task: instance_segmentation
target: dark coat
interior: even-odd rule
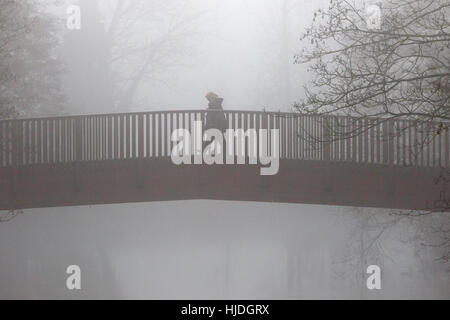
[[[209,103],[207,111],[206,116],[205,130],[209,129],[210,128],[214,128],[218,129],[223,132],[228,128],[228,123],[226,119],[225,114],[223,111],[222,105],[223,99],[219,98],[212,101]],[[210,110],[211,110],[211,112],[207,112]]]

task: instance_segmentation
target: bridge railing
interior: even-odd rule
[[[449,167],[450,151],[450,129],[439,123],[419,123],[407,120],[357,119],[351,117],[304,115],[291,113],[258,112],[250,111],[224,111],[229,128],[238,129],[280,129],[280,158],[288,159],[335,161],[404,166]],[[148,112],[25,119],[0,121],[0,166],[19,166],[87,161],[118,160],[140,158],[169,157],[172,149],[171,134],[174,129],[185,128],[192,132],[194,120],[205,122],[206,110]]]

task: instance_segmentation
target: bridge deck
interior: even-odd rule
[[[441,197],[441,190],[435,180],[443,169],[450,167],[450,133],[447,127],[439,133],[440,123],[419,124],[407,120],[357,119],[348,117],[322,116],[244,111],[224,111],[229,128],[280,129],[280,172],[274,176],[259,176],[259,166],[217,165],[189,165],[175,166],[169,159],[173,144],[170,140],[171,131],[180,127],[191,130],[194,119],[204,121],[207,111],[203,110],[174,111],[75,116],[32,119],[0,120],[0,209],[129,202],[202,198],[207,199],[271,201],[416,209],[429,208]]]

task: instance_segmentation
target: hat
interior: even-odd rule
[[[208,93],[207,92],[206,96],[205,96],[208,101],[211,102],[219,98],[219,96],[213,92],[212,91]]]

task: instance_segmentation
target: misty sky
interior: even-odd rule
[[[225,98],[224,107],[232,109],[260,110],[264,108],[275,110],[289,110],[295,101],[302,97],[302,86],[308,78],[305,66],[293,65],[294,54],[299,52],[302,46],[299,38],[304,29],[311,21],[315,10],[327,4],[326,0],[310,1],[231,0],[227,1],[205,0],[190,0],[167,10],[156,8],[148,18],[142,17],[143,22],[133,26],[128,32],[126,40],[136,36],[135,41],[140,42],[142,37],[157,39],[166,31],[168,22],[164,20],[164,15],[169,11],[172,19],[186,23],[188,31],[174,41],[174,45],[164,55],[170,57],[176,54],[177,60],[161,60],[169,66],[162,68],[156,67],[151,77],[143,81],[130,110],[189,109],[206,107],[205,93],[213,90]],[[95,35],[96,28],[108,29],[111,23],[111,17],[117,2],[110,0],[99,1],[100,6],[95,6],[95,2],[81,0],[82,16],[86,20],[81,29],[87,36],[83,43],[72,47],[70,38],[64,38],[63,46],[69,46],[72,55],[82,56],[86,50],[100,50],[101,45]],[[93,103],[87,108],[87,101],[80,104],[75,102],[85,90],[76,88],[72,82],[67,82],[65,88],[67,94],[70,113],[91,113],[96,111],[111,112],[124,110],[105,107],[101,109]],[[118,70],[127,78],[137,61],[127,60],[113,67]],[[129,45],[123,39],[117,43],[119,51],[126,51]],[[97,87],[93,94],[97,100],[103,92],[98,90],[99,85],[89,84],[92,89]],[[83,79],[78,81],[86,85],[94,79],[82,74]],[[68,75],[78,71],[78,66],[69,64]],[[64,16],[64,10],[60,10],[58,14]],[[99,78],[102,83],[108,80]]]
[[[359,222],[350,208],[288,204],[196,200],[27,210],[8,222],[0,223],[0,298],[180,298],[233,299],[327,298],[450,298],[450,280],[445,265],[433,259],[432,249],[408,242],[410,234],[416,234],[416,226],[400,227],[382,237],[384,245],[379,248],[384,258],[376,257],[366,263],[381,263],[383,268],[383,291],[368,293],[365,289],[363,268],[352,262],[342,262],[355,244],[355,227]],[[106,102],[111,92],[97,90],[101,85],[69,65],[65,72],[64,89],[68,99],[68,114],[105,112],[207,108],[205,93],[214,91],[224,98],[224,109],[259,110],[263,109],[287,111],[302,95],[302,85],[309,79],[305,66],[293,65],[293,55],[301,49],[299,38],[304,29],[311,21],[314,10],[327,4],[329,0],[287,1],[291,9],[283,16],[283,0],[191,0],[189,10],[175,13],[189,15],[202,12],[192,25],[179,54],[183,57],[180,62],[158,71],[140,86],[134,101],[127,110],[82,103],[88,96],[81,89],[88,86],[95,97]],[[65,268],[71,264],[79,264],[83,271],[83,292],[67,292],[65,286]],[[104,28],[108,27],[112,1],[104,0],[98,10],[103,20],[98,21]],[[97,50],[94,34],[88,43],[71,52],[75,55]],[[146,21],[155,29],[144,29],[152,37],[165,28],[165,20]],[[115,66],[118,76],[125,77],[136,61],[130,60]],[[64,37],[62,55],[73,49]],[[81,79],[81,86],[70,85]]]

